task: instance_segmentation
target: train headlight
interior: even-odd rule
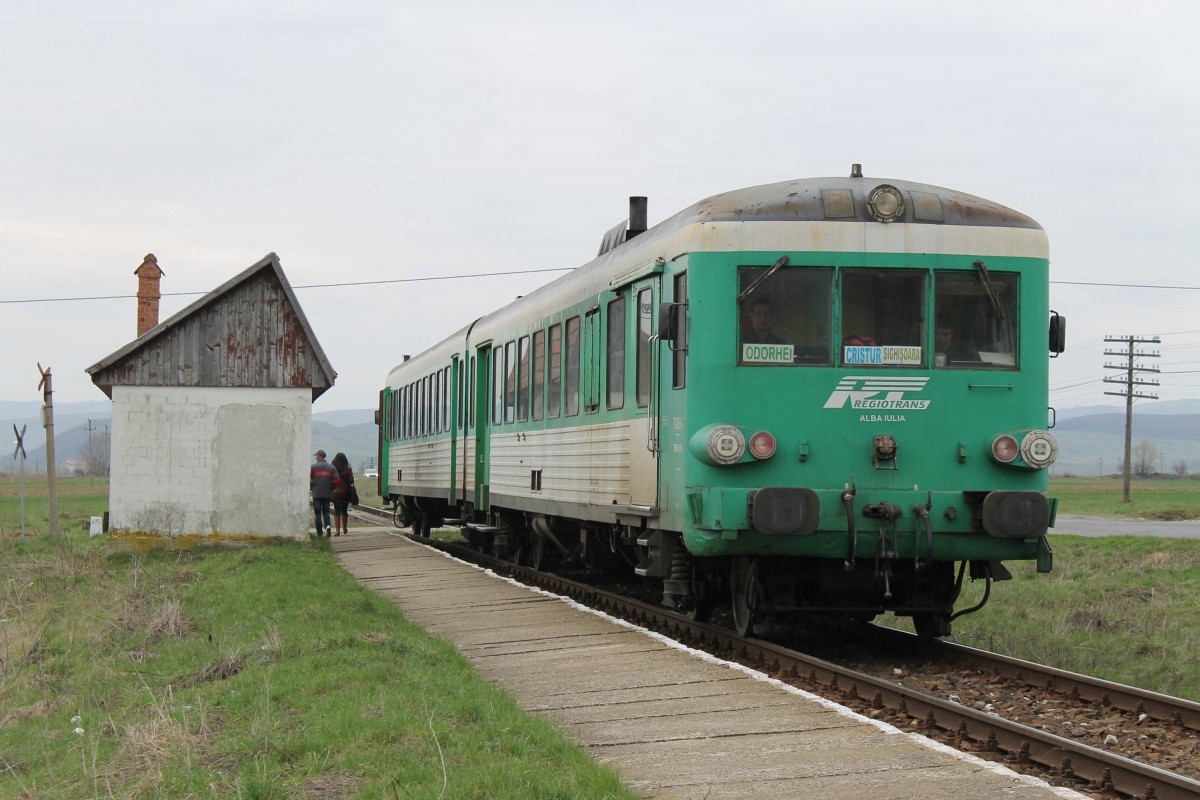
[[[881,184],[873,189],[868,196],[867,202],[868,208],[872,216],[876,221],[885,223],[892,222],[902,217],[905,209],[904,197],[896,187],[886,184]]]
[[[775,437],[769,432],[760,430],[752,435],[749,441],[749,448],[751,455],[758,459],[763,460],[767,459],[773,456],[776,451],[777,445]]]
[[[729,425],[718,425],[713,429],[708,438],[707,445],[708,456],[717,464],[726,465],[735,463],[744,455],[746,448],[746,441],[742,432],[736,427]]]
[[[1024,436],[1021,442],[1020,450],[1023,460],[1031,467],[1042,469],[1048,467],[1057,459],[1058,447],[1056,440],[1048,431],[1039,429],[1031,431]]]
[[[991,450],[993,457],[999,462],[1005,464],[1011,463],[1017,456],[1020,451],[1016,438],[1009,434],[1001,434],[994,439],[992,443]]]

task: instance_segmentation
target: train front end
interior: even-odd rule
[[[965,579],[1002,580],[1010,576],[1004,562],[1031,561],[1041,573],[1052,569],[1046,533],[1054,521],[1055,501],[1047,496],[1049,469],[1058,447],[1047,427],[1048,349],[1062,349],[1062,318],[1049,322],[1047,237],[1035,221],[988,201],[937,187],[854,177],[814,182],[772,199],[760,197],[749,214],[743,201],[738,220],[713,219],[706,225],[707,242],[726,245],[692,253],[676,265],[687,277],[686,325],[668,335],[671,349],[685,359],[686,392],[664,393],[664,473],[682,474],[684,490],[665,504],[676,520],[693,566],[685,603],[699,606],[715,593],[732,592],[735,622],[741,631],[774,614],[816,611],[864,621],[886,611],[911,618],[922,636],[946,635]]]

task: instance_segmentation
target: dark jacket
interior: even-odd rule
[[[331,500],[335,503],[348,503],[350,496],[350,487],[354,485],[354,479],[352,469],[349,467],[338,473],[334,481]]]
[[[331,464],[323,459],[314,463],[310,468],[310,486],[313,499],[329,499],[333,495],[335,471]]]

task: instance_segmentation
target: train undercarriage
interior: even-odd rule
[[[742,635],[820,622],[853,625],[869,622],[885,612],[911,617],[918,636],[928,639],[949,635],[953,618],[980,609],[989,599],[991,581],[1012,578],[1000,561],[961,561],[929,561],[895,558],[824,558],[749,554],[697,557],[687,551],[678,533],[641,529],[625,525],[574,520],[503,509],[477,515],[469,504],[460,508],[429,498],[394,497],[397,527],[410,527],[417,536],[429,536],[433,530],[447,526],[460,527],[471,548],[538,570],[561,565],[612,576],[637,577],[645,585],[661,589],[661,604],[693,619],[705,621],[720,613],[727,614],[730,625]],[[955,612],[954,607],[966,578],[987,580],[981,603]]]

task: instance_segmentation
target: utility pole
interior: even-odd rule
[[[1103,382],[1123,385],[1123,391],[1112,392],[1106,391],[1106,395],[1120,396],[1126,398],[1126,415],[1124,449],[1123,488],[1122,503],[1131,503],[1130,492],[1132,423],[1132,412],[1134,398],[1157,399],[1157,395],[1142,393],[1134,387],[1145,386],[1159,386],[1157,379],[1147,381],[1135,380],[1135,373],[1160,373],[1157,367],[1146,367],[1136,361],[1140,358],[1156,358],[1160,356],[1159,351],[1149,352],[1136,349],[1136,344],[1160,344],[1160,337],[1141,338],[1133,335],[1116,337],[1104,337],[1106,345],[1124,344],[1125,350],[1105,349],[1105,355],[1126,359],[1124,364],[1105,363],[1105,369],[1121,369],[1125,374],[1121,377],[1104,377]]]
[[[46,444],[47,468],[49,491],[49,533],[52,539],[58,539],[56,466],[55,465],[53,411],[52,398],[52,386],[51,367],[43,370],[39,361],[38,368],[42,376],[37,387],[43,390],[44,399],[43,412],[43,424],[46,431]]]

